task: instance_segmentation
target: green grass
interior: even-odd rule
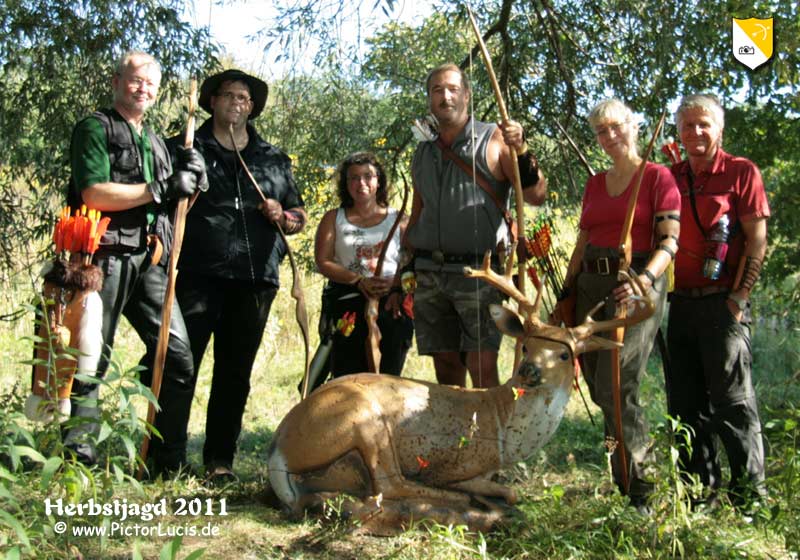
[[[143,558],[186,558],[194,551],[203,558],[328,558],[441,559],[482,558],[796,558],[800,548],[798,541],[800,474],[798,391],[798,332],[795,323],[772,330],[768,321],[754,330],[755,379],[769,446],[768,473],[771,496],[768,507],[749,519],[726,506],[710,514],[682,511],[679,486],[671,476],[671,442],[665,426],[663,380],[657,355],[651,358],[641,396],[655,437],[658,460],[658,485],[652,518],[640,517],[613,488],[602,441],[601,412],[589,403],[597,425],[593,427],[578,395],[573,398],[562,423],[552,441],[526,463],[517,464],[502,474],[521,495],[518,515],[507,527],[488,535],[471,534],[462,527],[436,527],[411,531],[387,539],[360,535],[342,519],[292,521],[261,501],[267,475],[265,456],[273,430],[299,398],[296,389],[302,370],[302,341],[294,322],[292,301],[284,288],[276,301],[256,362],[235,468],[241,482],[223,489],[204,487],[197,479],[141,485],[116,477],[112,467],[88,473],[81,500],[93,494],[100,500],[122,499],[141,504],[165,498],[172,502],[179,498],[226,499],[229,515],[162,518],[162,524],[174,526],[216,524],[221,534],[215,537],[185,536],[179,546],[170,537],[66,538],[53,534],[52,527],[57,518],[44,516],[44,498],[65,496],[76,483],[80,487],[80,473],[65,466],[55,472],[50,483],[43,481],[41,461],[23,458],[24,470],[0,470],[0,552],[13,554],[16,545],[26,558],[129,558],[139,553]],[[32,316],[1,324],[0,353],[4,390],[0,400],[0,454],[21,441],[19,433],[29,434],[35,447],[53,436],[14,414],[29,384],[29,367],[19,363],[30,357],[30,343],[22,338],[32,331]],[[199,466],[211,370],[211,353],[204,360],[190,424],[189,458]],[[136,364],[144,349],[128,325],[123,325],[117,337],[116,357],[123,370]],[[0,315],[12,312],[33,295],[33,281],[26,277],[5,293]],[[412,351],[404,373],[409,377],[433,380],[432,364]],[[304,281],[312,324],[317,320],[321,280],[310,276]],[[506,340],[501,356],[501,371],[510,371],[511,344]],[[110,448],[124,455],[124,446],[116,440]],[[117,405],[116,395],[107,394],[108,406]],[[144,398],[138,398],[137,408],[144,417]],[[282,277],[288,281],[290,273],[284,269]],[[174,556],[164,548],[178,548]]]

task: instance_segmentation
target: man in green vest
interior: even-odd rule
[[[124,314],[145,345],[147,352],[141,363],[147,368],[141,376],[143,384],[150,384],[167,277],[165,266],[167,257],[162,247],[168,247],[172,235],[167,210],[177,198],[191,196],[205,179],[205,167],[201,156],[194,150],[179,151],[174,169],[163,141],[144,124],[145,114],[156,100],[161,78],[160,66],[151,55],[141,52],[130,52],[121,56],[112,79],[114,97],[112,108],[98,111],[78,123],[73,132],[70,149],[71,172],[70,203],[74,208],[81,204],[100,211],[111,219],[93,261],[104,273],[104,283],[100,293],[103,304],[103,351],[97,374],[102,378],[107,368],[119,319]],[[156,473],[171,474],[185,465],[186,432],[169,419],[180,400],[192,397],[190,381],[193,376],[193,360],[182,316],[177,301],[172,312],[169,343],[159,402],[161,409],[154,422],[163,439],[154,438],[150,449]],[[97,460],[94,438],[99,432],[97,400],[99,385],[75,382],[73,415],[88,419],[65,430],[64,443],[83,463],[92,464]]]

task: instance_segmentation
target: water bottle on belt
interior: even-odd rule
[[[723,215],[708,233],[706,240],[705,260],[703,266],[703,276],[709,279],[716,280],[720,277],[727,253],[728,249],[728,240],[730,232],[729,225],[730,221],[727,215]]]

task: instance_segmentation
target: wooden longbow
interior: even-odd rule
[[[629,271],[632,260],[632,241],[631,232],[638,197],[646,166],[653,151],[654,145],[666,118],[665,110],[658,122],[638,170],[636,180],[628,202],[628,205],[620,236],[619,253],[618,280],[622,280],[622,271],[634,275]],[[619,348],[611,349],[612,371],[612,394],[614,406],[617,442],[616,451],[618,455],[622,472],[622,482],[626,496],[630,485],[622,419],[620,353]],[[625,327],[618,327],[614,332],[612,338],[615,342],[622,343],[625,331]],[[625,318],[625,309],[623,305],[619,316]]]
[[[161,316],[161,321],[152,372],[151,390],[157,402],[159,397],[168,346],[172,311],[175,294],[175,284],[178,272],[177,265],[183,241],[186,217],[189,205],[189,198],[182,197],[178,200],[175,212],[173,237],[170,249],[170,256],[168,266],[168,276]],[[190,150],[193,146],[194,138],[197,86],[197,79],[191,79],[190,86],[187,124],[184,141],[184,147]],[[137,477],[140,481],[143,476],[150,443],[150,432],[146,431],[140,449],[140,457],[141,461]],[[147,424],[151,427],[155,420],[156,411],[154,402],[150,402],[148,407]]]
[[[295,317],[302,334],[304,343],[304,374],[302,384],[302,400],[308,395],[308,386],[310,359],[310,342],[307,310],[304,293],[299,274],[299,270],[292,250],[285,233],[278,221],[273,222],[286,248],[292,270],[292,280],[291,295],[295,301]],[[229,129],[230,138],[238,159],[256,191],[265,204],[267,199],[256,180],[250,171],[242,156],[236,143],[232,123]]]
[[[467,11],[471,25],[480,49],[481,55],[486,66],[503,124],[506,125],[510,120],[506,105],[494,71],[490,55],[471,9],[467,6]],[[524,201],[516,150],[508,145],[512,167],[512,182],[515,194],[516,218],[518,233],[518,243],[525,243]],[[525,295],[526,262],[525,258],[518,258],[518,289]],[[515,351],[514,370],[516,370],[521,361],[522,353],[522,341],[517,341]]]
[[[381,357],[380,347],[381,335],[377,322],[379,311],[379,297],[368,297],[365,307],[365,319],[368,329],[368,335],[366,341],[366,349],[368,368],[369,372],[379,373]],[[397,229],[405,213],[409,192],[409,187],[406,179],[403,174],[404,193],[401,207],[396,218],[387,235],[378,258],[373,276],[377,278],[381,276],[388,248]]]

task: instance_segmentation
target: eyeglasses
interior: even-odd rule
[[[147,88],[152,88],[157,87],[157,84],[150,80],[140,78],[136,77],[129,78],[125,78],[130,85],[134,86],[136,90],[140,90],[143,86]]]
[[[216,95],[223,98],[229,102],[233,102],[245,104],[250,102],[251,98],[244,94],[238,94],[231,92],[228,91],[220,93]]]
[[[609,135],[612,130],[616,134],[620,134],[620,133],[627,123],[628,122],[620,122],[618,123],[614,123],[596,128],[595,131],[596,135],[600,137],[605,137]]]
[[[359,184],[363,181],[367,183],[371,182],[371,181],[379,176],[376,174],[371,173],[367,173],[362,175],[356,175],[348,176],[347,181],[352,184]]]

